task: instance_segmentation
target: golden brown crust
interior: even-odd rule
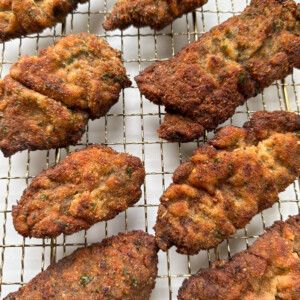
[[[300,116],[292,113],[284,112],[256,112],[250,122],[246,123],[244,128],[229,126],[222,128],[208,144],[197,149],[189,161],[178,167],[173,176],[173,183],[165,192],[161,198],[155,230],[158,245],[163,251],[175,244],[178,252],[188,254],[196,254],[201,249],[213,248],[237,230],[244,227],[257,213],[273,205],[278,199],[278,193],[282,191],[299,176],[300,164],[300,147],[299,138],[296,132],[300,130]]]
[[[8,76],[4,80],[0,82],[1,89],[0,104],[0,148],[5,156],[10,156],[16,152],[28,149],[32,150],[56,148],[74,144],[81,138],[88,120],[87,114],[70,110],[62,104],[29,89]]]
[[[292,72],[293,67],[299,68],[300,64],[300,24],[299,9],[300,5],[291,0],[253,0],[241,15],[233,17],[205,34],[197,41],[187,46],[173,58],[167,61],[159,62],[148,67],[135,78],[141,93],[154,103],[164,105],[167,112],[187,118],[187,126],[192,121],[197,124],[202,130],[197,129],[199,136],[205,129],[210,130],[214,129],[234,114],[235,109],[249,98],[257,94],[276,80],[282,79]],[[177,141],[187,141],[195,138],[188,131],[182,132],[181,127],[184,119],[178,122],[178,127],[174,126],[174,117],[171,125],[167,118],[158,134],[165,139]],[[181,135],[176,133],[181,131]]]
[[[124,29],[132,25],[139,27],[149,26],[153,29],[160,30],[182,15],[192,11],[199,7],[204,5],[208,0],[132,0],[117,0],[117,1],[112,10],[106,17],[103,26],[105,30]]]
[[[84,33],[71,35],[59,40],[56,44],[41,51],[38,56],[25,56],[13,65],[10,71],[10,76],[28,87],[49,97],[62,102],[70,108],[75,108],[84,110],[88,112],[91,118],[97,118],[105,115],[112,105],[117,102],[121,89],[131,84],[126,75],[126,71],[122,63],[120,52],[114,49],[103,39],[99,38],[95,35]]]
[[[300,216],[290,218],[285,222],[277,222],[263,235],[248,249],[236,255],[228,262],[218,262],[212,269],[202,269],[198,273],[185,281],[179,291],[178,299],[183,300],[262,300],[269,299],[296,300],[300,298]]]
[[[78,3],[83,3],[88,0],[42,0],[38,1],[30,0],[0,0],[0,38],[1,42],[27,34],[42,32],[46,27],[51,27],[58,23],[63,21],[66,16],[76,8]]]
[[[71,234],[83,229],[87,229],[97,222],[111,219],[138,201],[141,195],[141,186],[144,182],[145,172],[140,159],[124,153],[118,153],[110,148],[98,145],[94,145],[79,151],[72,153],[56,166],[45,171],[33,179],[31,183],[24,193],[17,206],[13,206],[13,221],[15,228],[21,235],[40,238],[45,237],[55,237],[62,233]]]
[[[75,252],[59,261],[58,263],[49,266],[47,270],[39,274],[26,285],[14,293],[9,294],[5,299],[8,300],[30,300],[49,299],[58,300],[62,299],[69,300],[80,299],[93,300],[97,299],[106,300],[112,299],[119,300],[145,300],[150,299],[151,292],[155,285],[155,281],[157,274],[157,265],[158,261],[157,252],[157,247],[153,236],[147,234],[141,231],[135,231],[125,234],[124,233],[104,240],[100,243],[76,250]]]
[[[130,82],[126,75],[126,71],[122,63],[119,52],[109,46],[107,42],[97,36],[85,33],[71,35],[61,39],[54,45],[41,51],[38,56],[25,56],[12,66],[10,74],[1,84],[0,113],[0,148],[6,157],[24,149],[39,150],[68,146],[76,143],[84,132],[88,119],[93,119],[105,115],[108,111],[117,101],[122,88],[128,86]]]

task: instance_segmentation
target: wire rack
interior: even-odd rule
[[[0,287],[1,299],[27,282],[50,264],[71,253],[77,248],[99,241],[103,238],[119,232],[140,229],[152,233],[160,196],[171,181],[171,177],[175,168],[190,155],[195,148],[212,135],[211,133],[196,142],[183,144],[164,141],[157,138],[156,131],[165,113],[162,107],[158,107],[142,98],[134,82],[132,87],[122,92],[119,103],[113,107],[107,116],[101,119],[89,122],[86,133],[77,146],[64,149],[31,152],[24,151],[6,159],[0,153]],[[141,200],[134,206],[110,221],[94,225],[90,230],[77,233],[70,236],[61,236],[56,239],[30,239],[19,236],[15,231],[12,224],[11,209],[33,177],[42,170],[56,164],[60,160],[69,152],[92,143],[103,143],[119,151],[126,151],[141,158],[146,168],[146,178]],[[1,59],[1,77],[7,74],[10,66],[22,55],[32,55],[51,44],[58,38],[73,32],[87,31],[106,38],[112,46],[122,51],[124,63],[132,79],[141,70],[154,61],[168,59],[181,49],[184,45],[193,41],[210,28],[244,9],[247,1],[229,0],[211,0],[202,8],[177,20],[171,25],[158,33],[149,29],[140,29],[130,28],[124,31],[105,32],[101,26],[106,12],[110,10],[114,1],[100,1],[92,0],[67,17],[66,21],[52,29],[47,29],[41,34],[37,34],[5,43],[0,47]],[[299,181],[295,181],[280,197],[280,201],[271,208],[256,216],[251,223],[214,249],[202,252],[192,257],[177,254],[172,248],[167,253],[159,252],[159,271],[156,287],[150,299],[176,299],[177,291],[183,280],[195,272],[201,267],[207,267],[216,259],[227,259],[237,252],[247,248],[264,229],[278,219],[286,219],[288,215],[299,214],[300,203]],[[250,99],[244,106],[239,107],[235,115],[226,124],[242,125],[254,111],[279,109],[299,112],[300,98],[300,72],[296,69],[293,74],[281,82],[277,82],[254,99]]]

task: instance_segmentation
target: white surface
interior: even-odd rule
[[[141,158],[144,162],[147,174],[142,198],[136,205],[109,222],[96,224],[90,230],[65,237],[60,237],[56,240],[57,246],[56,258],[59,259],[70,253],[81,244],[100,241],[106,234],[110,236],[126,229],[127,222],[127,230],[144,229],[152,233],[160,196],[171,180],[172,173],[179,163],[191,154],[198,143],[177,144],[160,141],[155,133],[160,121],[159,108],[145,99],[140,99],[140,94],[134,82],[133,87],[125,90],[118,103],[110,111],[107,117],[89,123],[88,134],[84,135],[80,143],[106,143],[118,151],[126,151]],[[5,158],[0,153],[0,273],[2,270],[2,298],[10,292],[18,289],[20,283],[28,281],[48,265],[50,258],[50,240],[24,239],[14,231],[11,216],[11,207],[20,197],[31,177],[36,175],[42,170],[55,163],[56,151],[52,150],[31,152],[26,151],[14,155],[11,159]],[[172,248],[168,254],[159,252],[159,276],[151,300],[174,299],[185,275],[195,272],[201,267],[208,266],[209,259],[214,260],[216,256],[227,258],[231,254],[246,248],[247,243],[251,244],[255,240],[251,237],[262,233],[264,226],[269,226],[276,220],[298,213],[299,186],[297,181],[280,195],[281,203],[275,205],[254,218],[250,224],[216,249],[208,252],[203,251],[198,255],[189,258],[178,254]],[[151,29],[138,29],[131,28],[123,32],[115,31],[107,34],[107,39],[111,45],[123,51],[123,56],[127,70],[132,78],[152,60],[169,58],[195,37],[191,14],[182,18],[155,35]],[[54,40],[52,36],[61,34],[61,24],[54,30],[47,30],[41,34],[8,42],[0,47],[3,63],[2,77],[7,74],[10,64],[16,61],[19,55],[27,54],[31,55],[51,44]],[[84,14],[69,15],[66,24],[66,33],[88,31],[106,36],[101,26],[105,9],[105,1],[91,0],[91,4],[81,5],[78,10]],[[243,0],[225,0],[219,1],[212,0],[197,12],[198,29],[199,34],[231,16],[233,11],[242,11],[246,4]],[[277,83],[239,109],[232,120],[233,125],[241,125],[247,120],[248,112],[264,109],[286,109],[281,84]],[[293,77],[289,76],[286,80],[290,109],[296,112],[299,108],[300,94],[300,71],[295,71]],[[114,1],[107,1],[107,8],[110,9]],[[66,151],[62,149],[60,155],[62,159],[65,155]],[[70,147],[70,151],[83,146]]]

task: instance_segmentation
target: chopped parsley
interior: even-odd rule
[[[84,286],[85,286],[91,282],[92,280],[92,278],[87,275],[82,275],[80,278],[80,284]]]
[[[133,168],[131,167],[127,167],[126,169],[126,173],[127,173],[129,177],[131,177],[133,172]]]

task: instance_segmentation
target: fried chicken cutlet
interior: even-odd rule
[[[285,222],[277,222],[271,227],[260,237],[256,241],[249,249],[237,254],[228,262],[218,262],[210,269],[200,269],[199,273],[185,280],[179,291],[178,300],[264,300],[268,299],[289,300],[300,300],[300,216],[290,218]]]
[[[75,252],[56,263],[49,266],[46,271],[39,274],[17,292],[9,294],[5,299],[8,300],[24,300],[59,299],[71,300],[78,299],[93,300],[98,299],[105,300],[113,299],[126,300],[145,300],[149,299],[157,276],[157,266],[158,260],[157,253],[158,249],[155,243],[154,237],[141,231],[132,231],[134,232],[124,233],[105,239],[100,243],[76,250]]]
[[[88,33],[80,33],[63,38],[54,45],[40,52],[39,56],[25,56],[12,66],[10,73],[1,83],[0,110],[0,148],[7,157],[18,151],[56,148],[74,144],[81,138],[89,118],[94,119],[105,115],[108,111],[118,100],[121,89],[130,85],[130,81],[126,76],[126,72],[121,60],[120,53],[109,46],[106,41]]]
[[[156,63],[148,67],[135,78],[141,93],[148,99],[156,104],[165,106],[167,113],[163,123],[158,131],[160,137],[168,140],[185,142],[193,140],[203,134],[205,130],[212,130],[225,121],[234,114],[236,108],[241,105],[248,99],[258,94],[276,80],[282,79],[292,72],[293,67],[300,68],[300,5],[291,0],[252,0],[251,4],[240,14],[215,27],[205,34],[197,41],[187,46],[174,57],[169,60]]]
[[[157,0],[117,0],[117,1],[112,10],[113,11],[106,16],[103,26],[105,30],[124,29],[132,25],[139,27],[149,26],[153,29],[159,30],[171,23],[175,19],[180,17],[184,14],[188,13],[205,4],[209,0]]]
[[[5,156],[9,156],[15,152],[27,149],[37,150],[38,149],[45,149],[63,147],[75,143],[80,139],[88,120],[88,116],[86,113],[73,111],[64,106],[60,103],[27,88],[10,77],[6,77],[3,81],[0,81],[1,90],[0,101],[0,146]]]
[[[274,112],[256,112],[248,123],[242,128],[227,126],[218,131],[214,139],[197,149],[189,161],[178,167],[173,176],[173,182],[161,197],[155,229],[158,246],[164,251],[175,245],[179,253],[188,254],[196,254],[202,249],[208,249],[216,246],[239,229],[244,227],[255,215],[263,210],[272,206],[278,199],[278,193],[283,191],[300,175],[300,143],[298,133],[300,129],[300,116],[289,112],[278,111]]]
[[[34,178],[17,205],[13,207],[12,215],[15,228],[21,235],[38,238],[49,237],[55,237],[62,233],[71,234],[83,229],[87,229],[97,222],[111,219],[138,201],[141,195],[141,186],[144,182],[145,172],[140,159],[124,153],[119,153],[105,146],[93,145],[69,155],[57,165],[43,172]]]
[[[88,1],[86,0],[41,0],[37,1],[31,0],[0,0],[0,38],[1,42],[27,34],[34,33],[38,33],[44,30],[45,28],[54,26],[58,23],[63,22],[66,16],[77,8],[78,3],[83,3]]]

